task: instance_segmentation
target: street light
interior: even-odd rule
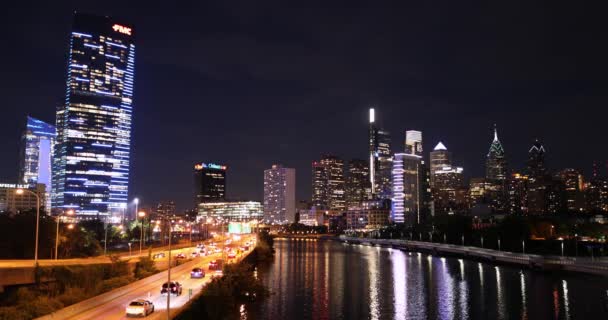
[[[38,253],[39,231],[39,227],[40,205],[40,198],[38,194],[28,189],[17,189],[16,192],[17,195],[22,195],[26,192],[30,193],[36,197],[36,220],[35,241],[35,255],[34,259],[35,261],[34,265],[36,266],[38,262]]]
[[[56,218],[56,233],[55,252],[55,260],[59,259],[58,258],[58,253],[59,235],[59,224],[62,214],[59,214]],[[67,215],[74,215],[74,210],[71,209],[64,213]]]
[[[171,279],[171,246],[172,230],[172,226],[168,218],[167,219],[169,223],[169,228],[168,233],[169,231],[168,248],[168,264],[167,279],[167,283],[170,283]],[[170,294],[171,293],[167,294],[166,306],[167,312],[167,320],[171,320],[170,313]]]
[[[146,213],[142,211],[137,213],[139,214],[138,215],[141,219],[140,237],[140,250],[139,255],[143,254],[142,253],[143,237],[143,231],[144,225],[143,227],[144,222],[144,218],[146,214]]]
[[[135,215],[137,215],[138,211],[139,200],[138,198],[134,198],[133,201],[133,202],[135,205]]]

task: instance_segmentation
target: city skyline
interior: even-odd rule
[[[263,170],[273,163],[283,163],[298,170],[297,199],[310,199],[310,162],[322,153],[336,154],[343,159],[366,158],[366,109],[376,107],[379,123],[391,133],[394,152],[402,151],[404,131],[413,128],[424,133],[425,158],[436,143],[443,141],[454,154],[454,163],[464,168],[466,179],[484,176],[486,155],[494,123],[500,128],[501,142],[507,152],[509,168],[524,168],[528,149],[536,138],[541,139],[547,150],[547,167],[553,170],[575,168],[589,177],[594,160],[605,164],[607,150],[592,148],[603,141],[594,131],[601,126],[603,100],[593,79],[595,72],[575,73],[571,63],[563,65],[573,74],[571,81],[586,85],[584,90],[577,86],[563,93],[564,86],[552,80],[560,78],[543,68],[531,68],[529,75],[547,75],[547,82],[515,84],[509,81],[491,81],[487,86],[478,84],[487,80],[487,74],[467,75],[463,84],[455,81],[461,67],[446,70],[451,86],[430,80],[423,82],[427,87],[404,88],[396,85],[401,81],[420,79],[418,74],[409,79],[407,69],[397,68],[402,75],[396,79],[369,55],[357,56],[365,61],[364,68],[380,68],[378,85],[360,78],[354,83],[360,94],[339,93],[336,98],[330,94],[311,95],[303,88],[324,75],[342,76],[334,69],[324,72],[314,67],[311,73],[299,70],[286,86],[289,98],[274,99],[269,89],[277,84],[277,74],[272,74],[268,83],[264,82],[264,74],[257,70],[253,82],[245,79],[242,69],[231,70],[224,60],[214,55],[200,65],[195,61],[179,62],[179,67],[167,67],[180,53],[183,46],[177,45],[176,52],[164,52],[152,33],[160,31],[149,20],[135,13],[142,7],[113,8],[84,5],[81,11],[122,17],[146,32],[137,37],[150,56],[138,64],[138,75],[145,83],[136,83],[135,99],[144,111],[140,119],[135,116],[130,198],[136,196],[149,204],[164,199],[175,199],[181,209],[189,206],[191,197],[191,165],[202,159],[214,159],[231,167],[231,186],[228,197],[262,200]],[[28,52],[18,57],[7,51],[5,61],[16,61],[20,71],[16,78],[3,83],[9,91],[5,116],[11,120],[0,132],[4,148],[1,159],[3,181],[16,181],[18,177],[18,138],[27,115],[52,123],[55,108],[62,99],[65,83],[65,51],[73,6],[62,4],[49,8],[49,16],[55,17],[45,30],[32,29],[33,20],[47,21],[46,13],[35,13],[14,24],[27,26],[11,36],[28,48],[34,45],[22,42],[34,31],[43,32],[50,39],[35,45],[48,54],[38,61],[31,59]],[[220,16],[170,41],[179,44],[194,39],[214,43],[214,38],[201,31],[217,19],[228,19],[213,30],[218,33],[224,25],[234,22],[229,8],[217,7]],[[191,82],[214,87],[219,94],[206,91],[207,98],[186,90],[188,98],[178,97],[181,86]],[[432,77],[441,75],[426,59],[409,57],[402,62],[416,63]],[[165,112],[175,105],[155,92],[166,92],[176,97],[179,105],[173,115]],[[326,62],[333,50],[326,45],[319,53],[307,53]],[[187,29],[179,22],[166,24],[167,32],[175,34]],[[215,42],[214,53],[228,52],[233,43]],[[40,87],[37,96],[23,95],[19,87]],[[573,106],[597,113],[599,117],[588,117],[586,112],[571,113]],[[218,120],[209,127],[200,122],[201,114]],[[268,31],[267,27],[254,19],[251,25],[259,32]],[[253,112],[245,111],[251,97],[253,105],[265,106]],[[244,34],[244,27],[230,33],[233,41]],[[253,117],[246,120],[231,117],[235,111]],[[181,85],[172,85],[163,80],[171,74]],[[186,133],[200,129],[205,141]],[[219,62],[220,70],[201,70],[215,62]],[[333,89],[336,82],[319,82],[326,90]],[[386,8],[377,8],[379,16],[391,17]],[[557,43],[551,43],[537,49],[562,48]],[[151,187],[155,183],[166,185],[169,192]],[[581,53],[566,51],[571,59],[579,58]],[[581,101],[577,93],[582,90],[590,97]],[[307,127],[316,128],[312,134],[300,134]],[[252,95],[250,88],[260,88],[261,96]],[[259,60],[244,60],[246,66],[254,66]],[[515,49],[536,48],[531,44],[522,44]],[[326,39],[314,29],[309,35]],[[448,56],[440,56],[440,65],[449,61]],[[372,30],[384,30],[387,24],[379,24]],[[277,130],[288,132],[280,136],[270,133]],[[576,154],[571,153],[572,145],[580,146]],[[257,148],[250,147],[258,140],[264,141]],[[589,67],[596,60],[579,62]],[[270,127],[268,120],[283,122]],[[285,21],[280,21],[292,30],[295,26]],[[463,89],[462,95],[453,93],[455,88]],[[253,44],[252,50],[268,49]],[[335,111],[327,115],[323,113],[328,107]],[[237,97],[227,98],[231,92],[238,92]],[[402,37],[390,34],[400,44]],[[302,77],[304,85],[292,82]],[[179,154],[179,157],[164,157],[164,154]],[[391,55],[389,62],[401,62]],[[301,128],[292,134],[288,128]],[[161,12],[147,9],[154,16]],[[437,94],[426,94],[434,87]],[[6,70],[15,70],[13,66],[6,65]],[[502,70],[501,76],[513,75]],[[303,58],[292,53],[289,58]],[[269,66],[276,73],[276,63]],[[566,123],[572,130],[562,130]],[[488,85],[495,90],[486,93]],[[284,51],[293,47],[279,46]],[[335,23],[330,31],[337,32]],[[250,130],[256,133],[244,137]],[[257,17],[238,12],[251,18]],[[201,106],[217,106],[197,109]]]

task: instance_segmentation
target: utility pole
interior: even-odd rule
[[[167,285],[168,285],[166,306],[167,310],[167,320],[171,320],[170,313],[170,291],[171,271],[171,243],[172,233],[170,221],[168,218],[167,221],[169,225],[169,236],[168,245],[169,249],[168,258],[168,264],[167,281]]]

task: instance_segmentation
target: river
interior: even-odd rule
[[[242,312],[242,319],[608,319],[608,279],[586,275],[542,272],[455,258],[447,258],[386,248],[344,244],[332,241],[300,240],[277,239],[274,244],[276,252],[273,262],[258,267],[257,274],[272,292],[271,296],[263,302]]]

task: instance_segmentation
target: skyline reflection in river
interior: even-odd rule
[[[440,257],[414,252],[407,252],[395,249],[346,244],[330,241],[276,239],[275,244],[276,254],[273,263],[258,268],[258,273],[273,294],[267,300],[247,311],[247,319],[608,319],[608,279],[578,274],[547,273],[521,269],[509,266],[500,266],[461,259]]]

